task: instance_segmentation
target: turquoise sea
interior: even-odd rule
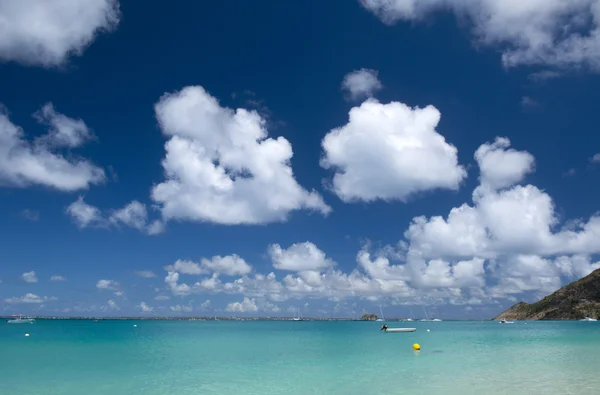
[[[390,323],[390,327],[409,326],[418,328],[414,333],[381,333],[379,322],[191,321],[40,321],[32,325],[11,325],[0,322],[0,394],[53,395],[212,395],[276,395],[441,394],[445,395],[464,394],[558,394],[597,395],[600,391],[600,322],[517,322],[508,326],[492,322],[436,322]],[[419,343],[423,349],[419,353],[412,350],[413,343]]]

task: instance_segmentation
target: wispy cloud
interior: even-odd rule
[[[40,216],[39,212],[32,210],[28,209],[24,209],[23,211],[22,209],[21,216],[25,219],[33,222],[37,222],[39,220]]]
[[[156,277],[156,274],[153,272],[149,270],[140,270],[134,272],[136,276],[143,278],[152,278]]]

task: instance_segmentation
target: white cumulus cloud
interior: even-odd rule
[[[206,270],[198,263],[188,260],[183,260],[179,259],[172,265],[165,267],[166,271],[173,271],[178,272],[183,274],[196,275],[206,273]]]
[[[175,271],[169,271],[167,275],[164,280],[168,287],[171,292],[176,296],[181,296],[188,295],[191,291],[191,287],[185,283],[181,284],[177,281],[179,281],[179,273]]]
[[[42,136],[35,141],[39,144],[54,147],[64,147],[73,148],[81,146],[86,142],[95,138],[92,132],[86,125],[83,120],[70,118],[62,114],[56,112],[52,103],[46,103],[34,116],[39,123],[47,125],[49,128],[48,134]]]
[[[393,24],[399,21],[422,21],[429,15],[439,11],[449,11],[454,13],[460,21],[470,28],[475,44],[502,49],[502,60],[505,66],[535,65],[546,66],[562,69],[583,66],[600,72],[600,0],[474,0],[470,1],[458,0],[360,0],[361,4],[387,24]]]
[[[138,307],[139,307],[142,312],[152,312],[154,309],[155,308],[149,305],[144,302],[141,302]]]
[[[375,70],[362,68],[362,69],[353,71],[345,75],[342,84],[342,89],[346,91],[351,99],[355,100],[367,97],[372,97],[374,93],[381,89],[383,86],[378,78],[378,72]]]
[[[97,281],[96,286],[97,288],[102,289],[110,290],[114,291],[118,290],[119,286],[117,282],[113,280],[102,279]]]
[[[34,283],[38,282],[38,279],[36,275],[35,271],[29,271],[31,272],[26,272],[21,275],[22,280],[28,283]]]
[[[214,256],[210,259],[202,259],[201,266],[207,270],[214,273],[223,274],[231,276],[238,275],[246,275],[252,271],[252,267],[243,259],[237,255],[231,255],[222,257],[220,256]]]
[[[189,260],[177,260],[174,264],[164,267],[168,271],[175,271],[183,274],[196,275],[211,273],[222,274],[231,276],[248,274],[252,271],[252,267],[242,258],[235,254],[231,255],[225,256],[214,256],[210,259],[202,258],[200,264]]]
[[[137,201],[133,201],[121,209],[117,210],[111,214],[109,221],[117,224],[120,223],[139,230],[143,230],[147,226],[148,218],[147,211],[145,205]]]
[[[52,277],[51,275],[50,281],[55,282],[60,282],[67,281],[67,278],[63,276],[59,275],[53,275]]]
[[[91,133],[82,121],[73,119],[57,113],[51,104],[47,104],[36,116],[39,122],[50,125],[50,131],[32,142],[26,139],[23,130],[10,121],[6,109],[0,106],[0,184],[18,187],[24,187],[32,185],[39,185],[67,192],[86,189],[91,185],[105,182],[105,171],[85,159],[73,157],[68,158],[59,153],[55,152],[55,148],[60,147],[77,148],[90,139]]]
[[[66,208],[66,212],[72,219],[78,227],[83,228],[91,226],[104,226],[106,223],[100,211],[97,207],[85,203],[81,195],[77,200],[72,203]]]
[[[47,67],[60,65],[71,55],[80,55],[99,33],[113,30],[118,24],[120,15],[118,0],[0,0],[0,60],[17,62],[29,65],[39,65]]]
[[[481,145],[475,153],[475,157],[480,169],[480,179],[482,186],[494,189],[502,189],[513,185],[523,180],[524,176],[533,171],[535,162],[534,157],[529,153],[525,151],[517,151],[513,149],[509,149],[511,141],[507,138],[503,138],[497,137],[493,144],[486,143]]]
[[[320,271],[334,266],[336,264],[331,259],[326,257],[325,253],[319,249],[316,245],[310,242],[292,244],[289,248],[284,249],[278,244],[274,244],[269,247],[268,252],[273,262],[273,267],[280,270],[295,271],[299,272],[304,271]]]
[[[475,188],[471,202],[454,207],[446,216],[414,217],[397,245],[369,252],[368,244],[357,253],[355,268],[349,272],[343,271],[312,242],[297,243],[285,249],[276,244],[268,248],[274,269],[291,271],[279,279],[274,272],[246,274],[230,281],[220,279],[217,273],[211,274],[197,263],[199,280],[191,284],[182,283],[177,272],[170,271],[164,281],[174,295],[213,293],[242,296],[245,300],[230,304],[229,311],[241,312],[254,308],[265,311],[275,311],[276,303],[296,299],[323,299],[335,302],[353,298],[375,301],[384,298],[396,304],[416,304],[449,303],[459,305],[480,305],[498,303],[498,299],[514,302],[520,298],[534,299],[552,292],[566,282],[585,276],[600,266],[593,257],[600,253],[600,216],[594,215],[587,220],[561,222],[556,212],[555,204],[549,195],[533,185],[521,184],[525,175],[533,170],[534,158],[530,153],[509,149],[509,141],[501,137],[494,143],[485,143],[477,150],[476,161],[481,166],[480,185]]]
[[[117,210],[111,210],[107,213],[103,213],[98,207],[89,204],[85,202],[83,196],[81,196],[67,207],[66,212],[72,219],[79,228],[96,227],[101,227],[118,226],[123,225],[140,230],[140,231],[150,235],[155,235],[164,232],[164,224],[159,220],[149,222],[146,206],[139,202],[134,200],[122,208]]]
[[[335,170],[332,186],[335,193],[345,202],[384,200],[389,201],[396,200],[405,201],[413,194],[438,189],[457,190],[466,175],[465,169],[458,164],[457,149],[446,141],[436,130],[441,114],[435,107],[411,108],[402,103],[396,102],[382,104],[374,100],[369,100],[350,110],[348,123],[329,132],[322,141],[324,156],[321,161],[321,166]]]
[[[532,185],[512,185],[521,181],[525,174],[532,171],[534,161],[531,155],[523,151],[505,151],[508,147],[508,140],[498,139],[492,151],[497,157],[489,158],[490,144],[482,144],[475,156],[481,168],[481,185],[473,192],[473,205],[464,204],[451,210],[447,217],[436,216],[429,218],[423,216],[414,218],[405,234],[408,247],[407,257],[415,269],[437,260],[452,262],[485,259],[490,263],[485,273],[478,268],[479,275],[495,279],[499,284],[490,292],[494,295],[532,291],[551,292],[560,286],[562,278],[578,278],[588,274],[600,265],[591,261],[590,256],[600,252],[600,247],[593,241],[600,236],[600,217],[594,215],[586,222],[580,221],[572,223],[570,227],[559,227],[560,223],[552,198],[546,193]],[[499,192],[495,188],[508,188]]]
[[[308,192],[296,182],[289,162],[293,154],[291,144],[283,137],[269,138],[265,120],[255,111],[240,109],[234,110],[220,106],[219,102],[198,85],[162,97],[155,107],[156,116],[162,131],[169,139],[165,145],[166,155],[162,162],[166,180],[153,188],[152,197],[162,208],[163,217],[167,220],[180,219],[210,222],[224,224],[261,224],[286,220],[291,211],[302,209],[315,210],[327,215],[330,210],[316,191]]]
[[[259,309],[256,303],[255,299],[251,299],[244,297],[242,302],[235,302],[229,303],[226,307],[226,311],[230,312],[239,313],[244,313],[257,312]]]

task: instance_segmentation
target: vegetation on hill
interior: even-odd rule
[[[552,294],[535,303],[530,304],[523,302],[519,302],[493,319],[498,320],[504,319],[511,320],[573,320],[588,317],[600,319],[600,269],[598,269],[587,276],[577,281],[568,284]]]

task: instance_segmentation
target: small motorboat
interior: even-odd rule
[[[387,333],[399,333],[412,332],[416,331],[416,328],[390,328],[386,325],[383,325],[380,330],[381,331],[383,331]]]
[[[31,318],[24,318],[20,315],[19,314],[19,318],[15,318],[7,320],[7,323],[10,324],[33,324],[35,321],[35,319]]]
[[[590,317],[586,317],[584,318],[579,320],[579,321],[586,322],[597,322],[597,319],[596,319]]]
[[[511,321],[508,321],[504,319],[503,319],[499,321],[499,323],[504,324],[512,324],[515,322]]]

